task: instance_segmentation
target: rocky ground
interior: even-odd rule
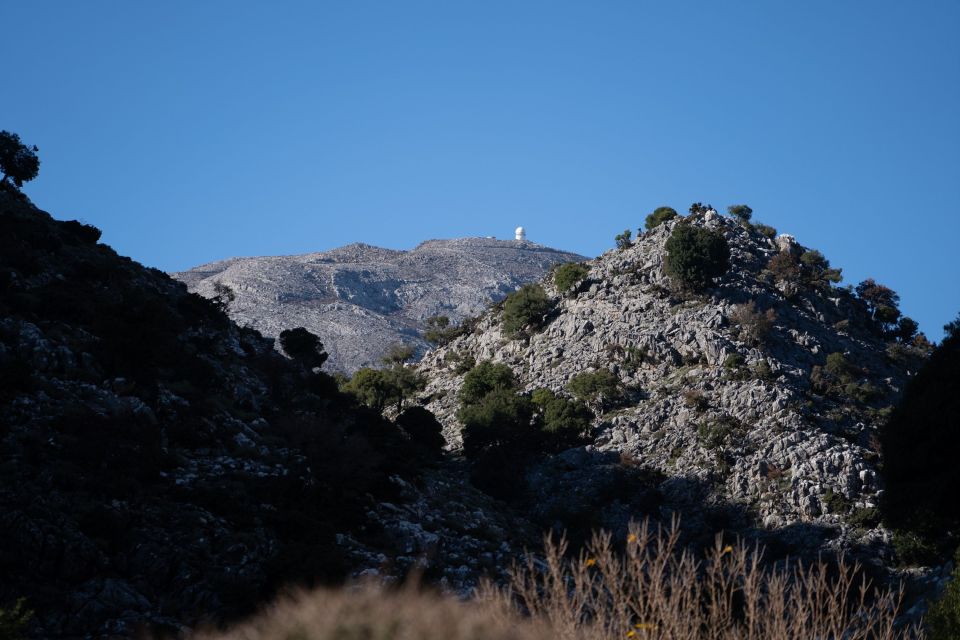
[[[237,295],[228,312],[239,325],[253,327],[267,336],[276,337],[282,330],[302,326],[319,336],[330,356],[325,370],[351,373],[364,366],[377,366],[389,346],[399,341],[416,347],[421,354],[429,348],[422,335],[427,317],[445,315],[454,323],[477,314],[524,283],[538,279],[557,263],[582,260],[582,256],[545,247],[532,242],[483,238],[426,241],[409,251],[390,250],[363,244],[353,244],[328,251],[295,256],[236,258],[200,266],[172,275],[187,284],[190,290],[212,298],[214,283],[221,282],[231,287]]]

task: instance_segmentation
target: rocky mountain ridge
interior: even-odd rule
[[[255,330],[234,325],[219,308],[160,271],[143,267],[99,242],[100,230],[74,221],[58,222],[14,190],[0,188],[0,521],[0,611],[22,598],[34,614],[26,631],[35,638],[139,637],[146,628],[177,635],[189,625],[235,619],[260,607],[281,588],[338,581],[363,574],[396,581],[417,567],[452,591],[465,592],[483,575],[499,576],[525,546],[536,544],[536,530],[464,481],[462,473],[416,443],[397,426],[338,392],[333,380],[282,356]]]
[[[538,279],[556,264],[584,259],[584,257],[522,240],[498,240],[490,238],[466,238],[450,240],[429,240],[408,251],[386,249],[358,243],[322,252],[293,256],[237,258],[211,263],[171,275],[187,284],[190,290],[208,297],[214,296],[214,283],[220,282],[232,288],[236,295],[228,314],[240,325],[249,326],[272,338],[282,330],[302,326],[319,336],[330,356],[325,370],[351,373],[363,366],[375,366],[390,344],[401,342],[426,352],[428,345],[422,336],[427,317],[443,315],[455,323],[478,313],[524,283]]]
[[[705,524],[699,514],[715,504],[734,508],[739,516],[725,528],[782,533],[794,542],[793,551],[813,552],[824,549],[855,551],[874,565],[892,560],[890,533],[879,526],[879,427],[923,355],[908,348],[892,350],[861,301],[846,288],[777,279],[769,270],[770,260],[784,251],[799,256],[804,250],[791,236],[767,237],[751,226],[709,211],[659,225],[622,250],[613,250],[586,264],[590,272],[571,294],[558,291],[549,277],[540,282],[552,300],[542,327],[517,338],[503,331],[502,311],[494,310],[480,318],[473,331],[425,355],[418,368],[430,381],[425,392],[426,406],[438,416],[453,449],[461,444],[458,394],[466,369],[461,363],[488,360],[508,364],[524,392],[545,388],[564,396],[577,374],[607,370],[617,378],[623,399],[598,411],[587,446],[559,455],[566,476],[579,476],[578,491],[590,484],[590,465],[619,458],[659,476],[660,512],[680,511],[694,530]],[[731,250],[731,269],[702,295],[679,294],[664,269],[667,238],[682,223],[722,233]],[[545,485],[529,501],[534,505],[550,502],[555,485]],[[542,467],[528,471],[528,482],[542,485]],[[595,515],[602,522],[605,505],[595,504]],[[622,513],[605,524],[623,527]]]

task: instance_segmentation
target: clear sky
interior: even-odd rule
[[[616,232],[641,226],[645,215],[662,203],[684,212],[691,202],[750,204],[756,218],[823,252],[853,285],[870,275],[901,293],[903,310],[936,340],[960,307],[960,1],[702,1],[364,1],[325,2],[1,0],[0,126],[40,146],[41,176],[24,189],[38,205],[60,218],[78,218],[104,228],[104,241],[145,264],[173,271],[231,256],[304,253],[356,242],[408,249],[425,239],[485,235],[507,237],[522,223],[533,241],[594,256],[611,247]]]

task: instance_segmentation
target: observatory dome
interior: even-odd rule
[[[526,233],[524,227],[518,226],[515,231],[515,240],[526,240]]]

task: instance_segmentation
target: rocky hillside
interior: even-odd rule
[[[590,271],[571,293],[559,292],[549,278],[543,280],[551,310],[518,338],[504,331],[503,311],[492,311],[479,320],[475,330],[424,356],[419,369],[429,377],[428,405],[445,425],[445,435],[454,448],[462,442],[456,413],[463,378],[471,363],[490,360],[508,365],[526,393],[542,387],[566,396],[570,382],[581,374],[608,370],[617,383],[617,390],[591,399],[596,415],[587,445],[525,468],[531,516],[543,515],[562,498],[568,504],[588,495],[582,506],[596,522],[616,527],[627,517],[683,512],[687,529],[776,531],[794,553],[825,548],[857,549],[872,561],[891,560],[890,534],[879,527],[878,498],[881,494],[878,429],[922,355],[909,346],[887,344],[864,303],[849,290],[815,280],[819,272],[772,273],[770,260],[783,252],[797,257],[806,251],[790,237],[764,235],[752,226],[708,212],[661,224],[621,250],[614,250],[586,264]],[[666,241],[680,223],[720,232],[730,246],[730,270],[699,295],[681,294],[665,272]],[[631,508],[635,495],[596,495],[594,469],[608,469],[618,461],[644,471],[655,500]]]
[[[214,283],[221,282],[232,288],[237,295],[228,312],[238,324],[254,328],[273,338],[285,329],[301,326],[320,336],[330,356],[325,370],[351,373],[363,366],[377,365],[390,344],[401,342],[413,345],[422,353],[428,346],[421,336],[427,317],[445,315],[454,323],[478,313],[522,284],[539,279],[555,264],[583,259],[584,257],[524,241],[469,238],[452,240],[429,240],[409,251],[390,250],[363,244],[354,244],[324,252],[293,256],[238,258],[207,264],[173,275],[199,294],[212,298]]]
[[[254,610],[283,586],[339,580],[359,572],[397,578],[416,565],[426,570],[430,578],[457,591],[474,584],[481,573],[495,575],[515,557],[513,549],[536,541],[524,524],[458,478],[463,476],[391,423],[339,393],[332,379],[281,356],[259,332],[233,324],[216,306],[158,270],[143,267],[98,242],[100,231],[77,222],[57,222],[13,189],[0,189],[0,512],[0,611],[22,598],[35,613],[28,631],[36,638],[132,637],[145,626],[173,631],[199,621],[227,620]]]

